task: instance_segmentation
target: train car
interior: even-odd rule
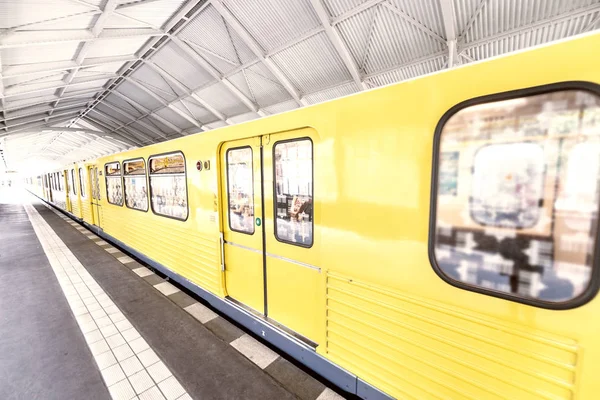
[[[82,217],[89,227],[204,298],[215,307],[346,390],[363,398],[472,399],[593,399],[600,391],[595,369],[600,363],[600,348],[598,240],[600,144],[600,34],[593,34],[437,73],[298,110],[108,156],[85,165],[89,211]],[[60,187],[49,201],[64,207]]]

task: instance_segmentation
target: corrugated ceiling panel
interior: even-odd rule
[[[107,80],[96,80],[92,82],[83,83],[72,86],[68,86],[65,91],[65,94],[75,92],[79,92],[85,90],[89,90],[98,88],[99,91],[103,86],[103,85],[107,83]]]
[[[195,89],[208,83],[214,81],[214,78],[207,72],[196,64],[179,48],[174,44],[169,42],[158,51],[151,59],[155,63],[163,69],[167,71],[180,82],[190,89]]]
[[[190,122],[190,121],[184,118],[174,111],[167,107],[157,111],[156,114],[159,115],[175,125],[183,129],[188,129],[196,126]]]
[[[114,94],[110,94],[110,95],[106,97],[104,101],[110,103],[110,104],[119,108],[135,117],[138,117],[142,115],[142,110],[140,110],[135,106]]]
[[[361,90],[356,83],[353,81],[348,83],[324,90],[310,94],[305,96],[305,98],[310,104],[314,104],[326,101],[348,95],[355,93]]]
[[[11,48],[7,48],[0,50],[1,57],[4,69],[7,65],[23,64],[30,64],[47,62],[72,60],[80,44],[76,42],[68,42],[59,44],[49,45]]]
[[[175,103],[174,106],[187,114],[191,114],[192,117],[204,124],[215,121],[217,117],[200,105],[194,99],[190,97],[185,99],[180,102]]]
[[[106,21],[104,27],[106,29],[112,29],[135,28],[147,28],[150,26],[146,23],[141,21],[136,21],[125,17],[118,14],[111,14]]]
[[[197,92],[197,95],[209,104],[227,116],[237,115],[248,111],[248,108],[221,83],[219,82]]]
[[[37,113],[48,111],[52,108],[50,104],[44,104],[42,105],[32,106],[6,112],[6,117],[11,119],[22,116],[31,115]]]
[[[363,12],[337,25],[342,36],[347,43],[360,68],[367,74],[378,72],[445,49],[445,44],[436,40],[431,36],[405,20],[387,8],[381,5]]]
[[[211,129],[217,129],[222,127],[229,126],[224,121],[218,120],[214,122],[206,125],[206,127],[210,128]]]
[[[248,97],[252,99],[262,108],[290,99],[290,95],[270,72],[266,69],[262,63],[258,63],[230,77],[229,80]]]
[[[37,24],[33,25],[36,30],[64,30],[68,25],[68,29],[91,29],[98,17],[97,15],[80,15],[82,16],[73,17],[66,20],[51,21]]]
[[[256,59],[256,57],[252,52],[239,38],[236,32],[225,24],[224,20],[212,6],[206,8],[180,32],[179,36],[182,40],[187,41],[191,48],[198,53],[216,67],[223,73],[227,73],[238,66]],[[210,31],[210,35],[205,34]]]
[[[37,83],[42,82],[54,81],[63,79],[66,73],[62,71],[58,72],[45,72],[38,74],[33,74],[18,76],[11,78],[6,78],[2,79],[5,89],[6,89],[14,85],[21,84]]]
[[[42,103],[53,101],[57,98],[55,90],[49,91],[44,94],[37,95],[33,94],[29,97],[21,98],[24,96],[18,96],[6,98],[5,100],[7,107],[11,109],[14,108],[25,107],[37,104]]]
[[[295,86],[305,93],[313,92],[322,88],[334,85],[350,79],[350,75],[325,33],[320,33],[312,37],[276,54],[272,56],[273,61],[281,68],[290,79]]]
[[[272,105],[273,106],[265,107],[264,110],[269,114],[276,114],[296,109],[299,107],[295,100],[290,100],[284,102]]]
[[[118,71],[124,64],[123,62],[115,62],[113,63],[82,68],[78,71],[78,75],[86,71],[92,71],[98,73],[106,72],[107,73],[114,73]]]
[[[154,93],[169,101],[170,101],[177,97],[183,93],[181,90],[177,90],[176,86],[169,82],[160,74],[146,65],[143,65],[130,76],[143,84]]]
[[[323,1],[328,11],[331,16],[336,17],[357,7],[366,1],[364,0],[325,0]]]
[[[493,41],[484,41],[480,44],[471,46],[467,45],[465,52],[472,58],[476,60],[480,60],[537,45],[574,35],[579,33],[600,15],[600,11],[599,13],[585,15],[553,23],[534,30],[528,30],[516,35],[507,36]]]
[[[157,100],[151,97],[146,93],[132,84],[128,82],[123,82],[117,87],[117,91],[132,99],[134,101],[151,110],[163,105]]]
[[[37,91],[33,93],[30,93],[19,95],[10,96],[5,99],[8,103],[8,104],[16,107],[21,100],[26,100],[34,98],[45,98],[52,95],[56,92],[56,89],[48,89],[44,90]]]
[[[469,42],[528,25],[546,19],[591,5],[598,4],[598,0],[572,0],[568,1],[560,0],[536,1],[524,1],[518,2],[494,0],[487,3],[475,20],[472,27],[466,33],[466,41]]]
[[[447,56],[441,56],[419,64],[411,65],[406,67],[394,70],[374,76],[368,79],[368,82],[376,86],[381,86],[413,78],[440,70],[442,69],[447,60]]]
[[[159,131],[164,133],[166,135],[170,135],[174,134],[174,130],[170,127],[167,126],[152,116],[148,116],[140,120],[141,121],[152,126]],[[148,132],[147,128],[137,123],[132,123],[132,127],[143,132]]]
[[[411,0],[389,0],[390,4],[393,4],[396,8],[428,28],[439,34],[441,36],[445,37],[445,28],[443,23],[443,19],[441,11],[440,0],[421,0],[417,1]]]
[[[92,44],[86,55],[87,58],[129,55],[135,54],[148,39],[147,37],[123,37],[125,38],[106,39],[100,40]]]
[[[75,14],[91,10],[90,7],[67,0],[55,0],[51,2],[43,0],[3,0],[0,10],[0,29],[6,29],[25,24],[29,24],[38,21],[57,18],[71,14]],[[27,9],[27,13],[22,11]]]
[[[156,27],[161,27],[178,11],[182,4],[186,2],[186,0],[157,0],[159,1],[142,2],[138,5],[118,10],[120,14],[126,15],[141,21],[146,22]]]
[[[109,115],[123,124],[127,124],[133,120],[116,111],[111,108],[106,106],[101,103],[100,102],[95,108],[104,113]]]
[[[319,26],[320,23],[311,6],[309,0],[283,0],[279,1],[263,0],[248,1],[244,0],[225,0],[224,2],[229,9],[260,44],[267,51],[278,47]]]
[[[249,113],[240,114],[236,116],[231,117],[230,119],[235,123],[240,123],[248,121],[259,118],[261,117],[256,113],[254,112],[247,112]]]

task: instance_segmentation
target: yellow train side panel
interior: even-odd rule
[[[400,398],[541,399],[595,399],[600,388],[595,369],[600,362],[600,301],[598,297],[577,308],[559,311],[530,306],[454,287],[441,279],[432,268],[428,255],[433,138],[435,129],[443,114],[458,103],[481,96],[565,81],[585,81],[600,84],[600,33],[565,42],[455,69],[268,118],[194,135],[100,159],[97,164],[101,170],[106,163],[180,150],[185,153],[188,187],[189,218],[184,222],[108,204],[104,176],[101,180],[101,225],[105,232],[209,291],[223,296],[225,292],[220,266],[219,237],[222,210],[215,199],[224,192],[219,179],[218,148],[223,142],[296,130],[307,126],[319,133],[314,145],[315,247],[310,254],[323,274],[317,297],[296,300],[305,304],[307,313],[289,318],[318,338],[317,352],[392,396]],[[289,284],[288,275],[273,273],[268,285]],[[195,170],[196,161],[210,161],[211,169]],[[326,324],[314,324],[314,314],[326,320]],[[272,217],[267,215],[264,224],[272,226]]]

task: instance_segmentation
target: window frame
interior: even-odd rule
[[[280,140],[273,143],[272,150],[273,186],[273,207],[274,237],[278,242],[308,249],[312,248],[314,244],[315,228],[315,199],[314,176],[314,143],[311,138],[307,136],[281,140]],[[311,173],[313,212],[311,223],[312,227],[311,243],[308,245],[297,243],[286,240],[280,239],[277,234],[277,190],[276,167],[275,149],[277,145],[292,142],[302,141],[305,140],[309,140],[311,147]]]
[[[104,164],[102,171],[104,173],[105,181],[106,199],[109,204],[116,206],[123,207],[124,202],[124,195],[123,174],[123,170],[122,163],[118,161],[113,161]],[[114,178],[118,176],[116,175],[107,175],[106,170],[106,166],[110,164],[118,164],[120,168],[120,172],[119,177],[121,182],[121,186],[123,191],[122,202],[121,204],[117,203],[112,203],[109,198],[108,193],[108,183],[107,179],[110,178]]]
[[[228,206],[227,212],[229,229],[237,233],[245,234],[251,236],[255,234],[256,230],[255,224],[256,218],[255,214],[254,193],[254,161],[253,157],[254,157],[252,146],[246,145],[245,146],[235,147],[227,149],[226,154],[226,170],[227,186],[226,188],[228,205],[230,200],[229,185],[229,152],[235,150],[239,150],[248,148],[251,152],[251,161],[252,183],[252,195],[253,217],[253,228],[252,232],[246,232],[231,228],[231,224],[230,209]]]
[[[75,182],[75,168],[72,168],[70,172],[71,172],[71,182],[73,195],[77,196],[78,194],[78,193]]]
[[[123,193],[123,198],[125,206],[129,209],[136,210],[141,212],[145,212],[145,213],[149,211],[150,207],[151,198],[149,196],[149,189],[146,194],[147,200],[147,208],[145,209],[134,208],[127,205],[127,200],[126,195],[127,197],[126,186],[124,180],[127,175],[125,172],[125,163],[136,161],[144,161],[144,176],[146,183],[146,187],[149,188],[149,177],[148,164],[143,157],[138,157],[138,158],[123,160],[121,164],[122,166]],[[186,197],[187,195],[187,185],[186,187]],[[135,176],[142,176],[140,175],[132,175]]]
[[[148,184],[149,202],[150,208],[153,214],[157,216],[168,218],[184,222],[188,220],[190,215],[189,199],[189,195],[187,177],[187,161],[184,153],[180,150],[172,151],[156,154],[151,155],[147,157],[147,178]],[[158,213],[154,210],[152,199],[152,192],[151,177],[152,175],[150,167],[150,163],[153,158],[167,156],[173,154],[180,154],[183,158],[184,174],[183,172],[184,177],[186,192],[186,207],[187,211],[185,219],[179,218],[164,214]],[[162,174],[154,174],[159,176]]]
[[[80,195],[81,198],[86,198],[87,196],[85,188],[85,185],[83,184],[82,175],[82,170],[84,170],[83,173],[83,177],[85,177],[85,170],[83,167],[79,167],[78,170],[79,187]]]
[[[469,107],[483,104],[564,91],[575,90],[587,92],[600,98],[600,85],[594,83],[582,81],[565,81],[561,82],[490,94],[468,99],[455,105],[444,113],[437,124],[434,132],[433,141],[430,201],[430,215],[428,241],[428,254],[430,263],[434,271],[442,280],[451,285],[458,288],[492,297],[519,303],[544,309],[557,310],[565,310],[579,307],[587,303],[595,297],[600,287],[600,250],[595,250],[593,256],[591,264],[591,274],[589,282],[585,290],[578,296],[566,301],[558,303],[522,297],[516,294],[502,292],[488,289],[456,280],[445,274],[438,264],[435,255],[435,240],[437,228],[436,217],[437,219],[439,160],[442,131],[448,120],[461,110]],[[594,248],[598,249],[600,234],[600,229],[598,229],[594,241]],[[600,216],[600,200],[597,208]]]

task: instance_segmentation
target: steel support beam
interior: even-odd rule
[[[348,70],[357,86],[364,90],[369,88],[362,80],[361,73],[350,52],[337,30],[331,23],[330,16],[323,5],[322,0],[311,0],[312,6],[324,28],[326,34],[333,45],[338,55]]]
[[[83,42],[94,42],[102,40],[139,37],[165,36],[165,32],[161,30],[142,28],[138,29],[121,29],[116,32],[106,32],[95,37],[91,30],[61,30],[39,31],[31,31],[17,32],[9,34],[0,38],[0,49],[15,48],[22,48],[34,46],[52,45],[64,43]]]
[[[5,111],[16,110],[37,105],[52,103],[57,97],[53,94],[52,95],[33,98],[28,100],[32,102],[28,102],[24,100],[18,101],[21,103],[17,104],[12,103],[3,109]],[[100,89],[95,89],[93,90],[80,92],[76,94],[69,94],[69,96],[63,97],[63,100],[79,98],[88,95],[89,101],[93,101],[93,94],[97,93]]]
[[[332,25],[336,25],[358,14],[387,0],[369,0],[352,9],[344,13],[343,13],[332,20]]]
[[[457,40],[458,40],[456,29],[456,16],[453,3],[453,0],[440,0],[440,5],[445,29],[446,39],[446,43],[448,47],[448,68],[451,68],[460,63],[460,60],[458,56]]]
[[[5,93],[5,98],[35,93],[52,90],[60,89],[67,86],[74,86],[86,84],[93,82],[102,81],[106,81],[115,76],[111,75],[112,76],[97,78],[87,79],[69,84],[64,83],[64,84],[57,85],[53,84],[47,87],[39,87],[35,89],[22,91],[18,91],[10,89],[6,89],[11,93]],[[100,85],[98,91],[101,90],[103,85]],[[32,85],[23,85],[26,86],[34,86]]]
[[[49,116],[51,116],[64,94],[66,90],[73,81],[76,75],[82,67],[85,59],[91,47],[93,42],[89,41],[90,42],[85,42],[79,50],[75,60],[77,67],[71,70],[65,79],[64,79],[67,85],[59,90],[58,99],[54,102],[53,109],[49,111]],[[114,12],[118,4],[117,0],[108,0],[105,4],[101,15],[99,16],[91,30],[94,37],[98,38],[100,34],[101,34],[108,19]]]
[[[5,112],[5,104],[4,91],[4,87],[3,78],[4,80],[2,61],[2,55],[0,51],[0,104],[1,110],[0,110],[3,114],[5,118],[6,117]]]
[[[201,56],[189,47],[189,45],[177,37],[172,36],[171,41],[190,57],[196,64],[206,71],[216,80],[220,82],[236,97],[251,110],[262,116],[266,116],[266,113],[259,109],[259,107],[236,87],[217,70]]]
[[[4,122],[29,116],[41,114],[44,114],[54,109],[49,105],[47,108],[29,112],[24,114],[8,114],[1,118],[0,117],[0,122]],[[60,110],[66,108],[74,107],[79,106],[83,106],[93,101],[90,99],[86,101],[78,103],[74,103],[57,107],[56,110]]]
[[[150,61],[145,63],[162,77],[168,80],[172,84],[178,87],[180,91],[185,94],[179,96],[180,99],[183,96],[187,96],[193,98],[206,109],[219,119],[231,125],[231,123],[227,121],[227,117],[218,110],[205,101],[192,91],[188,90],[184,85],[166,71],[157,65]]]
[[[82,65],[77,65],[75,61],[57,62],[26,64],[8,66],[6,67],[2,76],[5,78],[11,78],[43,73],[50,72],[66,72],[80,67],[84,68],[102,66],[119,63],[134,62],[138,60],[137,56],[131,55],[127,56],[121,56],[103,57],[89,58],[85,59]]]
[[[136,122],[137,118],[128,113],[120,108],[111,104],[110,102],[105,101],[100,104],[122,115],[127,118],[132,122]],[[152,126],[148,124],[143,121],[137,121],[139,125],[140,125],[156,134],[158,136],[166,139],[166,135],[165,135],[160,131]],[[146,140],[151,142],[155,142],[156,138],[151,137],[140,131],[134,128],[130,127],[131,130],[137,133]],[[121,126],[124,123],[120,122]]]
[[[95,10],[86,11],[53,18],[32,22],[25,24],[17,25],[5,30],[0,33],[0,40],[4,37],[8,35],[21,29],[26,29],[38,24],[61,21],[63,22],[70,19],[78,17],[87,15],[91,16],[102,13],[97,7]]]
[[[169,127],[181,135],[183,135],[180,128],[160,116],[153,113],[153,112],[158,110],[151,110],[140,104],[136,102],[132,99],[118,91],[115,90],[111,93],[121,98],[133,106],[140,109],[141,111],[145,113],[142,117],[150,116],[165,125]],[[165,139],[168,137],[162,132],[158,135]],[[138,123],[142,124],[144,121],[137,120]]]
[[[301,98],[299,91],[295,88],[289,80],[274,62],[270,58],[266,57],[265,52],[256,41],[241,24],[235,17],[223,4],[220,0],[210,0],[212,5],[227,23],[238,35],[248,47],[263,63],[269,71],[273,74],[292,97],[300,106],[304,106],[309,105],[307,101]]]
[[[55,114],[51,120],[47,122],[44,121],[45,118],[42,118],[29,124],[19,126],[17,129],[12,129],[6,133],[0,133],[0,137],[8,136],[16,133],[22,131],[34,129],[39,129],[40,127],[55,124],[63,123],[72,119],[75,118],[75,114],[68,117],[59,114]],[[64,118],[58,118],[59,116]]]

